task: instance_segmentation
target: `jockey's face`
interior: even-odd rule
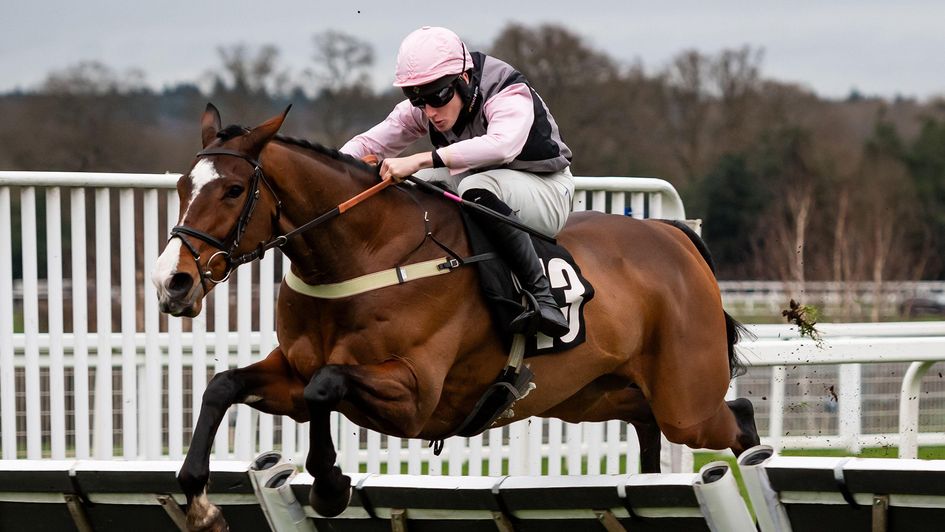
[[[452,98],[447,104],[440,107],[434,107],[430,105],[424,105],[422,108],[426,116],[431,123],[438,131],[443,132],[449,131],[455,124],[463,107],[464,103],[457,91],[454,91]],[[463,73],[463,77],[468,81],[468,76]]]

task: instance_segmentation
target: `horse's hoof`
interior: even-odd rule
[[[331,472],[324,477],[316,478],[310,491],[309,500],[311,507],[320,515],[326,517],[335,517],[344,511],[350,502],[352,493],[350,477],[343,475],[338,467],[333,467]]]
[[[188,532],[228,532],[229,528],[220,509],[215,505],[208,502],[206,494],[202,494],[193,499],[188,509],[186,523]]]
[[[760,444],[760,438],[756,427],[753,404],[746,398],[739,398],[726,402],[735,416],[737,424],[740,430],[740,434],[738,438],[738,443],[742,446],[744,450]]]

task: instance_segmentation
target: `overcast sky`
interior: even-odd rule
[[[945,94],[945,0],[742,1],[516,0],[493,1],[401,0],[351,0],[346,2],[305,0],[123,0],[2,0],[0,15],[0,92],[37,87],[51,70],[61,69],[85,60],[97,60],[119,71],[139,67],[152,87],[199,81],[208,69],[219,66],[217,46],[230,44],[277,45],[282,66],[297,72],[311,65],[312,34],[334,28],[374,44],[377,59],[373,80],[376,87],[389,83],[399,42],[407,33],[422,25],[449,26],[472,46],[489,44],[509,21],[531,26],[546,22],[561,24],[585,38],[590,45],[627,64],[640,60],[648,72],[655,72],[682,50],[694,48],[706,53],[748,45],[764,49],[762,72],[765,77],[800,83],[827,97],[844,97],[854,88],[867,95],[928,97]]]

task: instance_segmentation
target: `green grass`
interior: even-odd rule
[[[814,449],[812,450],[784,450],[780,454],[786,456],[850,456],[849,452],[843,449]],[[898,458],[898,447],[894,446],[885,446],[876,448],[865,448],[860,453],[854,456],[865,458]],[[940,459],[945,459],[945,446],[931,446],[927,447],[920,447],[917,454],[919,459],[935,460]]]

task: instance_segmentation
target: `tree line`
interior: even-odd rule
[[[549,105],[573,154],[575,175],[651,176],[666,179],[681,192],[690,218],[703,218],[704,236],[715,257],[721,279],[787,280],[801,285],[809,280],[868,281],[944,279],[945,267],[945,100],[884,99],[853,92],[845,99],[826,99],[804,86],[763,76],[763,50],[748,46],[711,53],[683,50],[655,72],[647,72],[642,64],[623,64],[563,26],[510,24],[483,50],[520,68]],[[397,89],[374,91],[369,75],[376,55],[369,43],[342,32],[331,31],[313,35],[310,65],[296,71],[283,65],[275,46],[222,45],[218,50],[219,62],[197,80],[156,91],[148,88],[142,71],[118,71],[98,62],[84,62],[49,74],[39,88],[0,94],[0,168],[13,170],[156,172],[185,171],[199,145],[199,116],[208,100],[218,105],[225,120],[254,125],[290,104],[294,106],[283,132],[335,147],[382,119],[402,96]]]

